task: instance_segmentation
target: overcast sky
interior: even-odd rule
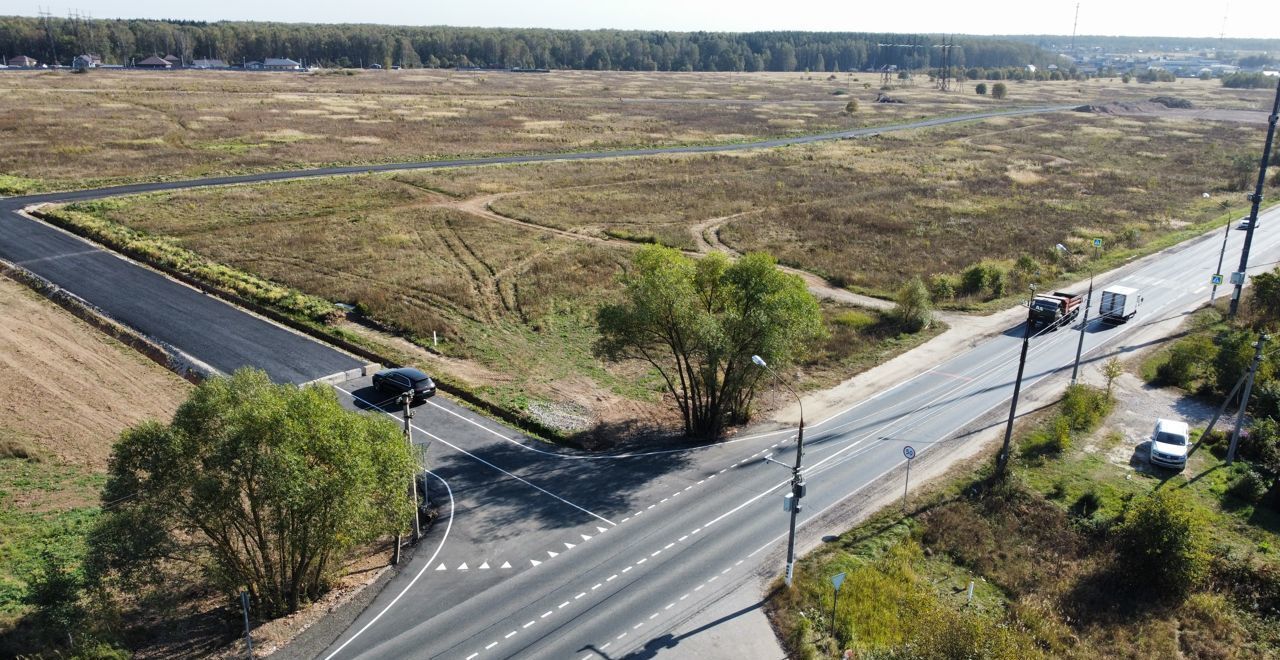
[[[161,18],[207,20],[258,20],[331,23],[350,22],[394,24],[584,29],[601,28],[689,31],[803,30],[985,34],[1071,34],[1076,2],[1072,0],[1010,0],[875,2],[852,0],[812,0],[796,3],[762,0],[385,0],[373,2],[341,2],[306,0],[218,0],[214,2],[186,2],[179,0],[72,0],[76,3],[22,6],[14,2],[0,12],[33,15],[43,9],[61,17],[73,9],[96,18]],[[1081,0],[1077,34],[1215,37],[1222,31],[1228,37],[1280,38],[1280,0],[1207,0],[1199,3],[1185,0]]]

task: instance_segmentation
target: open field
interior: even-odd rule
[[[1058,260],[1052,246],[1061,241],[1082,254],[1086,238],[1105,237],[1104,263],[1114,263],[1220,220],[1230,156],[1255,150],[1261,130],[1255,125],[1064,112],[1050,117],[1006,119],[836,143],[741,153],[487,167],[344,177],[158,194],[72,205],[57,214],[83,227],[92,216],[139,232],[140,239],[176,247],[327,300],[353,305],[365,315],[437,350],[439,357],[414,354],[425,366],[502,406],[554,420],[568,433],[639,419],[665,419],[658,381],[636,365],[605,365],[592,355],[595,309],[617,292],[616,279],[640,241],[658,241],[689,250],[770,251],[790,264],[858,290],[889,296],[907,276],[954,276],[977,262],[1031,263],[1019,277],[1051,281],[1067,270],[1083,271],[1081,259]],[[898,344],[876,316],[828,307],[829,327],[841,317],[856,333],[834,332],[818,361],[803,368],[808,386],[834,384],[868,365],[868,356],[904,349],[920,338]],[[989,290],[960,295],[956,305],[1001,296]],[[1021,289],[1013,273],[1001,279],[1007,295]]]
[[[880,83],[878,74],[685,73],[559,72],[540,74],[431,70],[359,72],[327,71],[303,74],[200,71],[157,72],[100,70],[84,76],[58,71],[7,71],[0,75],[0,135],[7,147],[0,155],[0,194],[154,179],[335,164],[437,159],[448,156],[598,150],[624,147],[741,141],[773,136],[829,131],[1013,106],[1146,98],[1158,94],[1177,94],[1205,107],[1261,109],[1267,96],[1264,90],[1220,90],[1217,82],[1189,81],[1148,85],[1123,85],[1117,80],[1011,83],[1008,100],[975,95],[969,82],[949,94],[935,90],[923,77],[887,92],[905,104],[876,104]],[[843,112],[850,98],[861,105],[852,116]]]
[[[65,557],[78,557],[83,548],[85,533],[96,517],[110,449],[120,431],[146,419],[167,419],[185,398],[189,387],[186,381],[99,332],[13,281],[0,277],[0,365],[0,492],[0,631],[22,610],[19,601],[28,577],[38,563],[40,551],[47,548]]]
[[[1266,129],[1250,124],[1067,112],[1043,117],[1001,118],[960,126],[895,133],[856,141],[736,154],[466,169],[402,174],[399,178],[464,198],[504,216],[584,235],[658,242],[689,250],[719,242],[736,251],[768,251],[785,263],[827,277],[832,282],[879,295],[890,295],[906,277],[957,273],[985,259],[1011,263],[1024,255],[1036,259],[1047,275],[1056,267],[1053,246],[1060,241],[1082,254],[1085,239],[1103,236],[1109,252],[1140,248],[1157,236],[1200,225],[1222,213],[1221,202],[1244,205],[1243,193],[1226,193],[1231,156],[1256,154]]]

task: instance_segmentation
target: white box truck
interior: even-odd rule
[[[1143,300],[1136,289],[1123,286],[1113,286],[1102,291],[1099,314],[1102,321],[1110,323],[1124,323],[1136,314],[1138,305]]]

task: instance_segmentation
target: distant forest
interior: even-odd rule
[[[99,54],[106,63],[125,64],[154,55],[172,54],[184,59],[215,58],[231,64],[282,56],[321,66],[485,67],[614,70],[711,71],[850,71],[892,65],[916,70],[940,65],[941,38],[929,35],[855,33],[773,32],[734,33],[421,27],[243,22],[203,22],[147,20],[77,20],[58,18],[0,17],[0,54],[10,57],[27,54],[43,63],[69,64],[76,54]],[[1054,63],[1057,57],[1030,43],[980,37],[956,37],[952,66],[990,68]]]

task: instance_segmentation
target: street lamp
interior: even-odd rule
[[[785,578],[785,584],[789,589],[792,585],[794,561],[795,534],[798,514],[801,508],[801,500],[805,493],[805,485],[801,473],[803,450],[804,427],[803,406],[800,398],[793,388],[779,377],[777,373],[758,355],[753,355],[751,359],[754,364],[765,369],[794,396],[800,409],[800,423],[797,437],[796,458],[795,464],[792,468],[792,498]],[[775,462],[771,457],[766,456],[764,460]]]
[[[1081,322],[1077,350],[1071,378],[1071,384],[1076,385],[1086,327],[1088,323],[1094,279],[1094,263],[1090,262],[1089,267],[1090,279],[1083,318]],[[1093,244],[1095,248],[1095,262],[1098,257],[1102,241],[1094,238]],[[1071,253],[1063,244],[1059,243],[1056,248],[1070,255]]]

